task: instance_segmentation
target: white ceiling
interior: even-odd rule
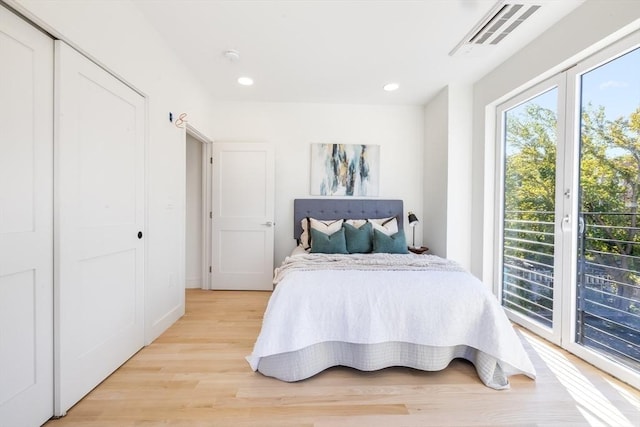
[[[258,0],[133,0],[143,14],[193,73],[210,91],[216,101],[235,101],[422,105],[449,83],[473,83],[581,4],[585,0],[540,0],[534,3],[544,5],[498,45],[484,49],[481,54],[471,54],[452,57],[448,54],[462,39],[496,4],[496,0],[348,1],[296,0],[284,1]],[[230,48],[240,52],[240,60],[231,63],[222,53]],[[256,83],[250,87],[239,86],[236,79],[241,76],[250,76]],[[401,88],[394,92],[384,92],[381,87],[388,82],[398,82]],[[533,3],[526,0],[517,3]]]

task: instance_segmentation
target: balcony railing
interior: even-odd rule
[[[578,289],[576,341],[588,347],[596,349],[621,363],[640,371],[640,229],[637,225],[638,215],[634,213],[615,213],[583,212],[581,216],[584,229],[579,241]]]
[[[503,270],[502,301],[503,305],[551,329],[553,320],[554,247],[554,213],[537,211],[506,211],[504,222],[503,247]]]
[[[640,229],[637,225],[637,213],[610,213],[582,212],[579,239],[576,315],[576,341],[640,372]],[[551,329],[553,323],[554,247],[554,212],[509,211],[505,213],[503,247],[503,305]]]

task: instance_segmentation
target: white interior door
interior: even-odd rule
[[[0,82],[0,221],[0,426],[33,426],[42,424],[53,415],[53,189],[51,182],[53,173],[53,40],[7,10],[0,6]]]
[[[274,241],[274,152],[272,144],[260,143],[214,143],[213,147],[212,188],[212,264],[211,284],[213,289],[258,290],[272,290]]]
[[[57,117],[56,158],[56,284],[58,303],[57,358],[56,414],[62,414],[142,347],[144,343],[143,309],[144,250],[142,237],[144,216],[144,147],[145,117],[144,98],[110,74],[62,42],[56,42]]]

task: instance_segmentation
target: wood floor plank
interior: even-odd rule
[[[65,417],[47,422],[46,427],[110,427],[170,426],[297,427],[403,426],[408,427],[443,426],[571,426],[591,425],[640,426],[640,393],[588,364],[522,329],[517,329],[539,375],[535,381],[523,376],[511,376],[511,389],[502,391],[492,390],[482,385],[471,363],[455,359],[445,371],[425,372],[404,368],[391,368],[373,372],[362,372],[343,367],[331,368],[305,381],[287,383],[253,372],[244,358],[250,353],[260,329],[263,315],[270,293],[260,292],[187,290],[186,314],[151,345],[143,349],[71,409]]]

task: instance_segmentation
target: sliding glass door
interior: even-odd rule
[[[637,33],[498,106],[499,169],[497,187],[501,197],[497,209],[498,246],[497,250],[500,299],[510,318],[600,367],[634,384],[640,384],[640,221],[638,210],[640,195],[640,33]]]
[[[640,372],[640,224],[638,220],[638,203],[640,196],[640,47],[580,75],[580,148],[579,175],[580,195],[579,206],[578,264],[575,342]]]
[[[558,121],[557,117],[558,87],[550,82],[528,92],[505,107],[501,117],[503,140],[503,171],[502,265],[501,296],[502,304],[518,316],[520,320],[538,328],[538,332],[549,338],[554,334],[554,290],[556,254],[556,173],[558,157]]]

